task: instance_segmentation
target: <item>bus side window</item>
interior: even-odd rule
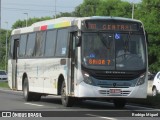
[[[20,40],[19,53],[19,57],[24,57],[25,55],[26,48],[27,38],[27,34],[23,34],[22,36],[21,34]]]
[[[14,41],[13,52],[13,59],[17,59],[18,57],[18,51],[19,43],[19,39],[15,39]]]
[[[12,58],[13,59],[14,58],[14,50],[15,50],[15,45],[16,45],[16,42],[14,41],[19,40],[19,37],[20,37],[19,35],[15,35],[11,37],[10,48],[9,48],[9,58]],[[17,46],[17,47],[19,47]],[[17,44],[18,45],[18,44]],[[17,50],[16,50],[17,51]],[[18,55],[18,54],[17,54]]]
[[[44,31],[40,31],[42,32],[38,32],[36,38],[36,50],[35,48],[36,57],[44,56],[42,55],[44,54],[45,42],[46,32]]]
[[[57,30],[53,30],[51,31],[47,31],[46,38],[45,51],[45,56],[48,57],[54,56],[55,50],[56,38]]]
[[[26,54],[27,57],[33,57],[34,56],[35,42],[35,35],[37,34],[33,33],[30,33],[28,37],[27,45]]]
[[[68,44],[69,33],[68,35],[68,30],[66,29],[61,29],[59,30],[58,31],[57,38],[56,53],[55,55],[58,56],[66,56],[68,47],[68,46],[67,42]]]
[[[9,57],[9,58],[13,58],[13,50],[14,40],[14,36],[12,36],[10,42],[11,40],[10,44]]]

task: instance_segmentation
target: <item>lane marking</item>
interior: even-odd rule
[[[45,105],[36,104],[28,103],[27,103],[23,103],[25,104],[35,106],[39,106],[40,107]]]
[[[109,117],[106,117],[97,115],[89,114],[85,114],[92,117],[98,117],[103,119],[112,120],[117,120],[117,119]]]

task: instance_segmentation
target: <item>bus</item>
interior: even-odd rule
[[[137,98],[141,98],[143,99],[147,97],[148,64],[147,51],[147,34],[141,21],[133,19],[118,17],[96,16],[89,17],[64,17],[35,23],[28,27],[22,28],[14,29],[11,34],[10,46],[8,64],[8,81],[10,88],[14,90],[23,91],[24,99],[27,101],[36,100],[36,101],[40,100],[42,96],[51,95],[57,95],[61,96],[62,105],[67,107],[73,105],[76,100],[99,99],[112,100],[115,106],[115,107],[122,108],[125,106],[128,99]]]

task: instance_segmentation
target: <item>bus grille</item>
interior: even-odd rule
[[[121,91],[121,93],[119,94],[110,94],[110,91],[108,90],[99,90],[99,93],[103,95],[112,96],[127,96],[132,92],[127,90]]]
[[[139,76],[145,72],[145,68],[144,70],[134,71],[111,71],[99,70],[95,70],[89,69],[82,67],[83,70],[88,73],[93,77],[100,80],[132,80],[138,78]]]
[[[131,80],[136,78],[137,77],[133,74],[123,74],[125,75],[121,74],[107,74],[99,73],[95,73],[97,74],[93,75],[94,78],[103,80],[103,79],[107,80],[105,79],[114,80]]]

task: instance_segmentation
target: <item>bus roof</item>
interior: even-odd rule
[[[121,20],[130,21],[141,22],[141,21],[133,19],[120,17],[104,16],[93,16],[91,17],[63,17],[55,19],[48,20],[44,21],[37,22],[32,24],[31,26],[22,28],[15,29],[12,31],[12,35],[17,34],[21,34],[30,32],[39,31],[43,31],[49,29],[60,28],[72,26],[76,25],[76,27],[77,25],[80,29],[81,21],[89,19],[101,19],[106,20],[104,19],[109,20],[107,19],[116,20]]]

